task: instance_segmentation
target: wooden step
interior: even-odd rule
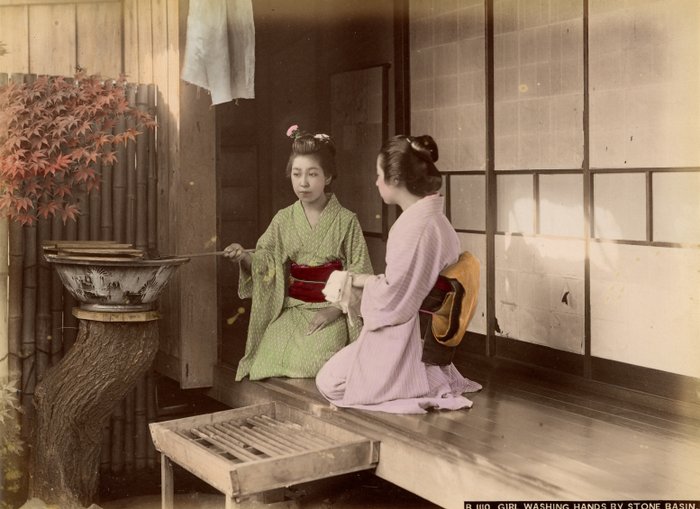
[[[280,402],[269,402],[215,413],[150,424],[151,434],[156,448],[168,459],[180,465],[229,497],[237,499],[283,487],[374,467],[379,459],[379,443]]]

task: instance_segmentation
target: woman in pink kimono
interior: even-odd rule
[[[353,286],[363,286],[360,308],[364,324],[358,339],[335,354],[321,369],[316,378],[317,388],[329,401],[338,406],[398,413],[424,413],[428,408],[453,409],[471,407],[472,402],[461,394],[480,390],[482,385],[464,378],[451,363],[445,366],[431,365],[422,362],[422,345],[419,322],[419,309],[443,269],[457,261],[460,251],[460,243],[455,231],[443,213],[444,199],[437,193],[441,186],[441,176],[434,164],[438,156],[437,146],[430,136],[411,137],[397,136],[384,143],[377,160],[377,186],[384,203],[399,205],[403,211],[390,230],[387,245],[385,273],[377,276],[353,274],[352,281]]]
[[[245,353],[238,366],[236,381],[248,376],[251,380],[274,377],[312,378],[331,356],[359,334],[359,326],[325,301],[322,291],[329,274],[334,270],[373,272],[360,224],[355,214],[341,206],[333,194],[326,192],[326,187],[336,175],[334,159],[335,149],[332,141],[326,134],[301,133],[295,125],[286,133],[293,139],[292,150],[287,167],[287,173],[298,200],[276,214],[265,232],[259,239],[254,252],[248,252],[235,242],[226,248],[224,255],[233,262],[240,262],[239,297],[252,299],[251,311]]]

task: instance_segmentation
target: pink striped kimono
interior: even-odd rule
[[[421,360],[422,349],[418,309],[443,268],[456,261],[460,252],[459,238],[443,213],[443,198],[438,195],[431,195],[422,199],[403,212],[390,230],[387,247],[385,274],[369,278],[364,288],[360,310],[365,323],[358,339],[332,356],[317,374],[316,383],[319,390],[329,401],[338,406],[397,413],[425,413],[427,408],[458,409],[472,406],[472,402],[461,394],[480,390],[482,385],[464,378],[452,364],[443,367],[424,364]]]

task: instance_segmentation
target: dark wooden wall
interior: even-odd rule
[[[216,106],[217,137],[217,174],[219,179],[218,236],[221,249],[233,241],[252,247],[276,211],[291,204],[295,199],[285,172],[290,146],[286,131],[291,124],[298,124],[303,129],[318,132],[330,132],[330,76],[334,73],[389,63],[389,133],[394,133],[394,0],[375,1],[347,0],[328,2],[309,0],[290,2],[283,0],[259,0],[254,3],[256,30],[256,98]],[[218,272],[219,288],[220,360],[235,364],[244,347],[249,301],[240,301],[236,295],[238,276],[236,268],[220,260]],[[383,271],[385,244],[381,238],[367,238],[375,270]],[[257,165],[254,169],[249,163],[254,153]],[[343,203],[351,211],[356,203]],[[237,314],[242,306],[246,312]]]

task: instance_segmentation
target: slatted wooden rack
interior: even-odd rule
[[[226,495],[226,508],[235,507],[236,501],[255,494],[295,484],[375,467],[379,456],[378,443],[340,427],[328,423],[310,414],[277,401],[252,406],[159,423],[151,423],[150,428],[155,447],[162,453],[162,492],[163,508],[171,508],[173,503],[173,483],[171,461],[175,462]]]

